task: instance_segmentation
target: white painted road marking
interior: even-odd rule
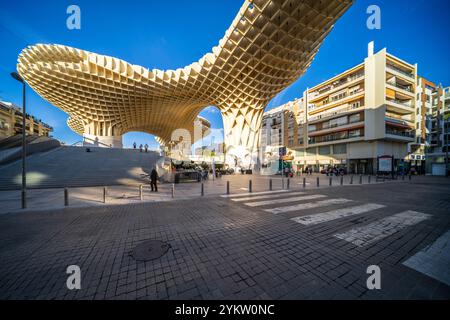
[[[450,231],[447,231],[444,235],[439,238],[432,244],[408,259],[402,264],[450,286]]]
[[[274,191],[259,192],[251,193],[234,194],[230,195],[221,195],[221,197],[226,198],[232,198],[245,196],[260,195],[271,194],[280,193],[284,193],[290,191],[288,190],[278,190]],[[247,188],[246,190],[248,190]]]
[[[303,192],[293,192],[295,193],[290,193],[270,195],[256,196],[252,197],[238,198],[230,199],[235,202],[240,202],[254,200],[259,200],[270,199],[288,196],[301,195],[306,194]]]
[[[419,223],[430,218],[430,215],[413,211],[406,211],[387,218],[382,219],[365,226],[355,228],[341,234],[334,235],[335,237],[352,243],[360,247],[365,246],[389,236],[405,228]]]
[[[264,201],[257,202],[253,202],[245,203],[246,206],[252,207],[265,206],[275,204],[280,204],[294,202],[295,202],[318,199],[322,198],[326,198],[326,196],[324,195],[308,195],[310,196],[305,196],[295,197],[280,199]]]
[[[383,208],[386,206],[378,204],[373,204],[369,203],[364,205],[346,208],[339,209],[327,212],[305,216],[294,218],[290,220],[292,220],[303,225],[314,225],[346,217],[360,214],[364,213]]]
[[[327,206],[347,203],[353,201],[346,199],[341,198],[339,199],[332,199],[321,201],[311,203],[307,203],[291,206],[277,208],[269,209],[264,210],[264,211],[275,214],[282,213],[297,211],[309,209],[314,208],[323,207]]]

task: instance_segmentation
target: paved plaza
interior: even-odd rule
[[[444,178],[416,177],[412,180],[359,184],[355,177],[354,184],[326,186],[327,177],[322,176],[320,189],[314,185],[315,175],[304,189],[301,178],[291,180],[290,190],[281,190],[279,178],[273,178],[274,191],[268,192],[268,178],[255,176],[235,176],[205,183],[205,197],[200,197],[199,184],[179,186],[175,199],[134,200],[124,204],[103,204],[94,206],[31,210],[21,213],[14,211],[0,215],[0,299],[449,299],[450,181]],[[136,261],[131,254],[134,248],[150,240],[162,240],[171,246],[162,258],[144,262]],[[77,264],[81,270],[81,290],[68,290],[66,268]],[[381,271],[381,290],[367,289],[367,267],[377,265]],[[224,195],[228,178],[233,187],[231,196]],[[168,198],[170,186],[162,186],[162,198]],[[251,177],[254,191],[251,195],[246,188]]]

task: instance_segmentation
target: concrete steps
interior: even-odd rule
[[[117,185],[137,185],[148,182],[147,176],[152,168],[160,158],[157,152],[142,153],[138,150],[120,149],[90,148],[92,152],[87,153],[85,147],[64,146],[44,153],[35,154],[27,158],[27,188],[49,188]],[[16,190],[21,188],[21,160],[0,167],[0,190]]]

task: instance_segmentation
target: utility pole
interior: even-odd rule
[[[22,96],[23,100],[22,113],[22,182],[21,199],[22,209],[26,209],[27,205],[26,198],[26,84],[23,78],[16,72],[12,72],[11,75],[14,79],[21,83],[22,83]]]

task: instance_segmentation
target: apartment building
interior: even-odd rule
[[[263,117],[261,132],[261,158],[262,172],[267,174],[274,173],[280,170],[279,155],[279,149],[282,147],[287,147],[287,156],[284,158],[288,160],[288,166],[294,160],[295,150],[305,146],[305,138],[306,129],[305,112],[303,98],[300,98],[266,112]]]
[[[311,166],[317,171],[329,166],[345,167],[348,172],[360,174],[377,172],[377,157],[388,155],[395,158],[395,167],[399,170],[406,168],[410,145],[416,141],[416,125],[415,112],[417,77],[417,67],[390,54],[384,49],[374,55],[372,42],[368,50],[368,55],[364,62],[306,91],[296,104],[303,107],[303,112],[292,109],[292,115],[298,119],[302,129],[296,139],[303,144],[294,144],[290,148],[295,150],[294,169],[303,169]],[[285,105],[266,114],[262,132],[262,142],[270,127],[273,131],[276,142],[289,147],[289,133],[282,133],[290,113]]]
[[[429,132],[429,144],[427,144],[426,153],[426,168],[425,170],[426,174],[439,175],[447,175],[450,168],[449,163],[450,131],[450,87],[444,88],[440,84],[432,94],[429,99],[432,101],[432,108],[430,114],[426,115],[429,120],[428,130]]]
[[[0,139],[22,133],[22,113],[21,109],[13,104],[8,102],[0,101]],[[53,129],[47,124],[39,120],[32,116],[27,114],[26,117],[26,133],[30,135],[49,136]]]

